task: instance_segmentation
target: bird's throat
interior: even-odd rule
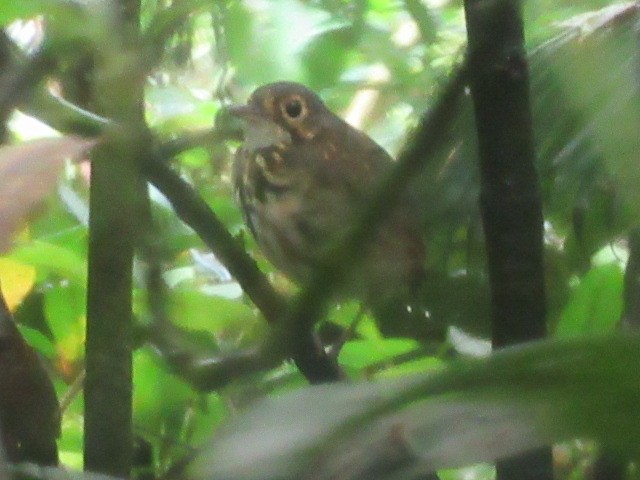
[[[269,147],[281,144],[290,144],[292,140],[290,133],[274,122],[268,119],[257,117],[245,121],[244,126],[245,139],[244,146],[247,150],[252,151]]]

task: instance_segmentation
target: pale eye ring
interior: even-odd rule
[[[301,99],[297,98],[293,98],[286,101],[283,106],[283,112],[285,116],[289,119],[293,120],[297,120],[302,117],[305,111],[304,105]]]

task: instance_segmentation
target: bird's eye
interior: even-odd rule
[[[302,115],[303,111],[303,106],[301,100],[297,99],[291,99],[285,103],[284,108],[285,115],[291,119],[298,119]]]

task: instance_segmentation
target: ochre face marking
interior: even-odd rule
[[[268,113],[270,117],[273,117],[274,109],[274,102],[275,100],[272,95],[268,95],[263,98],[263,106],[264,110]]]
[[[311,140],[315,137],[317,133],[317,129],[313,128],[305,129],[301,124],[298,129],[298,132],[301,137],[307,140]]]
[[[258,154],[256,154],[255,159],[256,162],[259,167],[263,170],[267,170],[268,168],[267,163],[265,159],[262,155]]]
[[[272,152],[273,159],[275,160],[275,163],[278,167],[283,165],[284,164],[284,160],[283,158],[278,152],[274,151],[275,152]]]

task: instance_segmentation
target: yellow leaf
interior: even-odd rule
[[[35,282],[36,270],[34,267],[20,263],[14,260],[8,258],[0,257],[0,285],[2,293],[9,308],[13,312],[31,290]]]

